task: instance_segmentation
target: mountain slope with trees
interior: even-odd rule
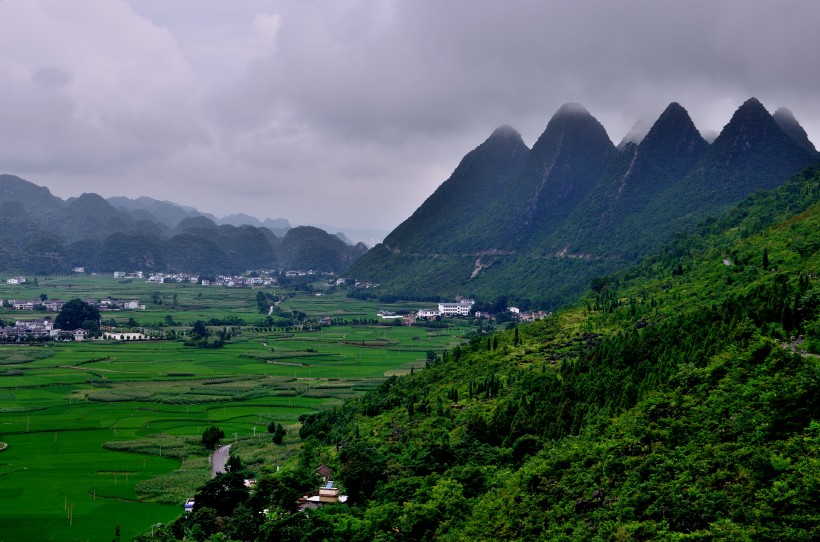
[[[812,541],[820,534],[820,362],[820,170],[810,168],[772,192],[756,194],[624,273],[597,278],[583,300],[545,320],[472,339],[468,344],[429,356],[426,369],[406,376],[389,378],[380,388],[326,412],[304,416],[301,432],[303,452],[280,471],[259,480],[257,491],[211,525],[205,535],[219,541],[219,525],[234,527],[243,520],[242,540],[699,540]],[[314,471],[322,462],[334,470],[349,503],[296,513],[294,498],[316,483]],[[203,509],[170,525],[156,536],[179,539],[210,515]]]
[[[701,158],[708,147],[683,107],[674,103],[669,105],[639,144],[628,143],[595,186],[587,194],[563,224],[549,237],[544,250],[549,253],[564,251],[571,254],[594,254],[598,257],[611,257],[632,260],[658,246],[658,237],[663,238],[664,230],[657,227],[647,228],[647,207],[666,190],[682,180]]]
[[[519,133],[507,126],[498,129],[483,143],[464,157],[449,179],[440,186],[414,213],[385,238],[384,244],[389,250],[409,254],[428,252],[430,246],[447,253],[484,250],[488,248],[481,229],[496,215],[491,209],[504,185],[520,174],[529,152]]]
[[[579,295],[594,276],[626,268],[706,217],[713,216],[757,190],[774,188],[805,166],[818,162],[817,152],[809,152],[803,130],[793,117],[781,112],[777,121],[754,97],[741,106],[712,145],[705,143],[682,105],[671,103],[640,144],[628,143],[619,151],[613,147],[600,123],[580,106],[568,104],[556,113],[518,171],[473,170],[461,167],[406,221],[348,271],[357,279],[381,284],[361,294],[418,299],[445,298],[463,294],[495,303],[503,297],[516,305],[555,308]],[[482,193],[497,195],[489,208],[476,203],[472,213],[463,210],[449,219],[450,201],[477,202],[470,188],[479,186]],[[405,252],[404,245],[415,247]]]

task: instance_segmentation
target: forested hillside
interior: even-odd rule
[[[455,171],[419,209],[349,270],[352,277],[381,284],[377,290],[362,291],[362,295],[419,299],[463,295],[496,303],[503,298],[520,307],[556,308],[579,297],[592,277],[625,269],[659,249],[679,232],[690,231],[701,219],[714,216],[758,190],[775,188],[804,167],[818,162],[818,155],[796,118],[783,108],[774,117],[753,97],[740,106],[715,141],[709,145],[703,138],[681,104],[670,103],[643,140],[616,150],[600,123],[577,103],[563,106],[552,118],[539,139],[529,151],[515,131],[507,127],[497,130],[488,140],[467,155]]]
[[[252,499],[245,496],[220,512],[221,522],[202,523],[216,514],[204,507],[156,535],[181,538],[187,528],[221,541],[219,530],[237,540],[716,540],[811,541],[820,538],[820,349],[820,170],[807,170],[773,192],[756,195],[668,246],[662,253],[619,275],[596,278],[584,300],[546,320],[474,338],[468,345],[432,355],[427,368],[405,377],[388,379],[379,389],[325,413],[305,417],[301,433],[304,451],[288,467],[262,481]],[[323,462],[335,470],[349,503],[295,513],[293,498],[316,484],[314,469]]]

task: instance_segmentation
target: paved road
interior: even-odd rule
[[[231,446],[230,444],[217,448],[211,457],[211,470],[212,478],[215,478],[218,473],[225,473],[225,465],[229,457],[229,450]]]

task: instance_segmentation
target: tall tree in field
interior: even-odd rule
[[[219,440],[225,436],[224,431],[217,426],[211,426],[205,430],[202,436],[201,441],[204,446],[209,450],[214,448],[219,442]]]
[[[55,320],[55,327],[65,330],[72,330],[82,328],[91,331],[97,331],[99,327],[100,312],[97,308],[79,299],[74,299],[65,303]]]
[[[208,337],[210,333],[203,321],[197,320],[193,325],[191,332],[191,336],[196,339],[200,339]]]

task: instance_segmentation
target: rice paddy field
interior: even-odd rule
[[[296,445],[299,415],[329,407],[380,384],[388,376],[424,366],[427,352],[454,347],[472,329],[457,319],[446,329],[351,323],[374,319],[378,310],[403,310],[410,305],[385,305],[346,298],[343,292],[280,292],[283,310],[299,310],[310,318],[331,317],[341,324],[306,332],[293,327],[262,327],[256,301],[257,290],[204,287],[198,285],[126,283],[103,277],[67,277],[32,285],[0,287],[1,299],[31,299],[44,292],[50,299],[97,298],[139,299],[147,310],[103,312],[103,321],[126,322],[130,317],[142,326],[155,326],[171,317],[178,332],[200,319],[239,317],[245,324],[232,327],[233,335],[223,349],[188,348],[178,341],[122,342],[89,341],[32,345],[0,345],[0,440],[8,446],[0,452],[0,541],[63,540],[112,540],[117,528],[125,541],[181,514],[183,502],[210,476],[207,453],[199,442],[203,431],[212,424],[220,427],[245,463],[268,469]],[[283,446],[274,446],[266,429],[271,421],[283,424],[290,432]],[[6,323],[21,317],[19,311],[4,310],[0,316]],[[25,317],[44,317],[39,312]]]

